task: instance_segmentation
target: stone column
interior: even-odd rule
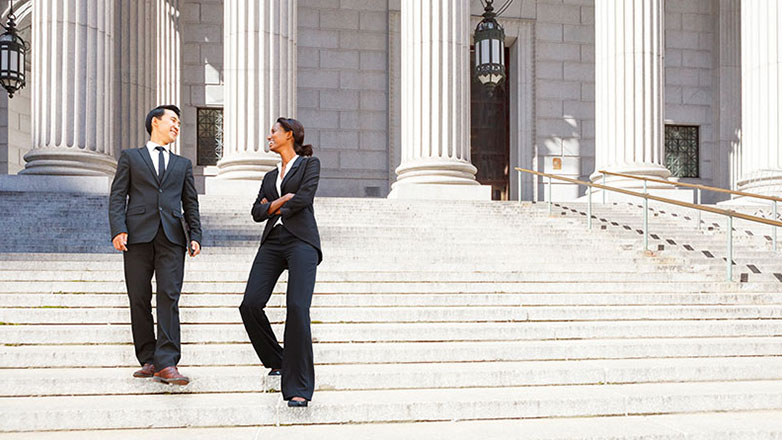
[[[480,186],[475,179],[476,169],[470,162],[470,80],[471,68],[469,60],[470,38],[470,0],[402,0],[401,9],[401,163],[396,170],[397,179],[388,198],[417,198],[490,199],[490,187]]]
[[[155,106],[156,94],[155,23],[155,14],[156,6],[153,0],[120,0],[115,15],[115,23],[118,34],[115,38],[118,64],[115,89],[117,100],[115,107],[115,155],[122,149],[135,148],[144,144],[149,138],[144,127],[146,114]]]
[[[25,156],[26,168],[20,173],[50,175],[112,175],[117,164],[112,156],[113,146],[112,132],[113,78],[113,2],[102,0],[85,0],[78,2],[66,0],[36,0],[33,4],[33,81],[32,113],[33,149]]]
[[[596,171],[603,170],[656,178],[666,178],[671,175],[664,165],[664,131],[663,118],[664,96],[664,65],[663,61],[664,45],[664,0],[602,0],[595,2],[596,99],[596,168],[593,180],[602,179]],[[612,185],[633,188],[641,187],[643,182],[630,179],[608,178],[607,182]]]
[[[757,0],[743,0],[741,4],[741,50],[742,98],[741,175],[737,184],[739,190],[770,195],[782,196],[782,51],[782,5],[775,1]]]
[[[239,180],[260,180],[266,172],[274,168],[279,159],[277,155],[269,151],[267,137],[274,122],[279,117],[296,117],[296,79],[297,59],[296,39],[297,31],[297,0],[224,0],[224,120],[223,157],[218,163],[218,179]]]
[[[741,169],[740,160],[740,145],[739,138],[741,130],[741,33],[740,29],[741,15],[741,0],[720,0],[718,21],[719,63],[718,104],[715,109],[718,117],[716,126],[719,127],[719,150],[715,164],[715,186],[732,189],[736,189],[736,183]]]
[[[180,0],[157,0],[156,21],[157,33],[155,53],[157,57],[156,68],[156,105],[174,104],[181,108],[181,48],[180,25]],[[173,152],[180,154],[180,139],[171,146]]]

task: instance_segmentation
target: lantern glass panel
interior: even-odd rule
[[[483,40],[481,41],[481,45],[480,56],[481,60],[480,64],[486,64],[490,63],[490,40]]]
[[[492,63],[495,64],[500,64],[501,62],[500,56],[501,52],[500,47],[500,41],[498,40],[491,40],[492,44]]]
[[[14,51],[10,51],[10,73],[15,74],[18,70],[18,52]]]
[[[0,71],[6,72],[8,69],[8,65],[9,51],[7,46],[5,45],[0,45]]]

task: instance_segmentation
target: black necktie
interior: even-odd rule
[[[165,148],[161,146],[158,146],[154,148],[159,151],[158,166],[158,177],[159,181],[162,181],[165,170],[165,161],[164,154]]]

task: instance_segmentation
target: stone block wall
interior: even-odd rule
[[[321,180],[318,194],[322,196],[386,196],[389,190],[388,171],[397,164],[388,164],[388,0],[298,0],[298,119],[305,125],[306,135],[305,142],[311,143],[322,162]]]
[[[590,0],[537,0],[535,38],[536,139],[538,155],[538,166],[540,170],[586,180],[594,170],[595,163],[594,54],[594,2]],[[551,197],[555,200],[572,199],[584,194],[584,187],[567,184],[553,184]],[[561,159],[561,169],[554,169],[554,158]]]
[[[183,122],[180,141],[180,153],[192,159],[198,187],[202,188],[204,176],[216,175],[216,167],[197,166],[197,107],[223,107],[223,0],[187,0],[181,11],[182,45],[182,70],[181,79]]]
[[[665,42],[666,46],[665,59],[665,124],[699,125],[700,145],[699,179],[682,179],[682,181],[715,185],[712,165],[717,154],[716,128],[713,124],[713,96],[715,83],[714,56],[719,57],[719,52],[714,43],[714,14],[719,12],[718,2],[710,0],[667,0],[665,4]]]

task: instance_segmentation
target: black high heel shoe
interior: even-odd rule
[[[268,372],[268,376],[281,376],[281,369],[271,369],[269,373]]]

